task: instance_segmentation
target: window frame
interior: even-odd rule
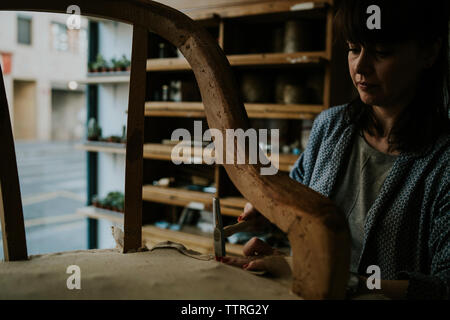
[[[17,44],[21,45],[32,46],[33,44],[33,17],[28,15],[20,14],[17,16],[16,22],[17,20]],[[20,20],[23,20],[29,22],[29,42],[22,42],[20,30]]]

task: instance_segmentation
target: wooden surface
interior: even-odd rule
[[[150,143],[145,143],[144,146],[144,150],[143,157],[146,159],[151,159],[173,161],[175,160],[180,161],[193,161],[195,152],[203,153],[203,149],[200,147],[192,147],[188,146],[179,148],[183,150],[182,155],[178,156],[172,155],[172,151],[175,146],[169,145]],[[299,156],[291,154],[278,154],[278,161],[276,161],[275,156],[272,160],[273,165],[282,171],[289,172],[292,167]],[[121,153],[121,149],[115,148],[108,148],[100,146],[97,151],[102,152],[114,152],[115,150],[119,151],[115,153]],[[96,148],[92,146],[87,147],[83,146],[83,149],[96,152]],[[208,161],[212,161],[212,159],[208,157]]]
[[[171,154],[174,146],[154,143],[146,143],[143,147],[143,158],[146,159],[173,161],[193,161],[193,156],[197,150],[202,150],[197,152],[203,152],[203,149],[199,147],[187,147],[181,148],[184,150],[181,156],[175,156]],[[89,142],[82,145],[76,145],[76,149],[85,150],[91,152],[101,152],[126,155],[126,144],[97,142]],[[278,154],[278,162],[273,159],[271,163],[281,171],[289,172],[297,159],[298,159],[298,155],[288,154]],[[187,156],[189,151],[192,156]]]
[[[249,118],[265,118],[296,119],[313,119],[322,111],[326,109],[323,105],[280,104],[256,103],[245,103],[245,108]],[[171,102],[157,101],[155,102],[146,102],[145,111],[145,116],[155,116],[186,117],[205,117],[203,102]]]
[[[148,201],[173,205],[186,207],[193,203],[197,203],[203,205],[204,210],[212,210],[212,198],[215,194],[209,193],[178,188],[164,187],[149,185],[143,185],[143,200]],[[247,200],[237,197],[224,197],[220,199],[221,203],[221,213],[225,215],[238,217],[241,214]]]
[[[122,225],[124,224],[124,215],[120,213],[92,206],[87,206],[89,207],[85,207],[77,209],[76,214],[99,220],[101,219],[109,221],[113,223],[119,224]]]
[[[0,148],[2,151],[0,158],[0,221],[2,229],[4,256],[5,261],[24,260],[28,258],[21,196],[16,159],[15,150],[8,105],[5,89],[2,70],[0,65]]]
[[[229,62],[231,66],[243,66],[266,65],[285,65],[308,64],[317,64],[326,61],[327,52],[299,52],[295,53],[270,53],[252,54],[230,55],[227,56]],[[191,67],[186,59],[182,58],[160,58],[156,59],[147,59],[147,71],[174,71],[191,70]]]
[[[148,159],[152,159],[172,161],[182,161],[186,162],[190,161],[194,164],[194,157],[196,153],[203,154],[203,149],[200,147],[193,147],[189,146],[177,147],[179,150],[181,155],[172,155],[173,145],[168,145],[152,143],[145,143],[144,146],[144,158]],[[205,159],[206,158],[201,158],[203,164]],[[211,161],[213,159],[207,158]]]
[[[138,220],[141,191],[135,189],[142,177],[142,167],[140,163],[142,158],[141,121],[136,115],[144,115],[145,71],[146,58],[143,53],[146,43],[142,36],[148,29],[158,34],[176,46],[190,63],[200,89],[209,127],[218,129],[226,136],[225,129],[241,129],[245,131],[249,128],[249,121],[228,61],[225,55],[215,40],[201,27],[182,13],[153,1],[141,0],[118,1],[95,0],[79,0],[77,4],[83,9],[83,14],[106,18],[111,18],[134,25],[134,40],[141,40],[141,50],[133,50],[131,79],[127,155],[127,164],[133,164],[133,170],[127,169],[125,232],[131,240],[128,249],[135,248],[141,231]],[[232,181],[242,194],[267,218],[287,234],[291,244],[293,256],[293,281],[292,290],[306,299],[333,299],[345,297],[345,287],[348,279],[350,251],[350,239],[348,227],[345,217],[339,215],[333,202],[324,196],[284,175],[265,176],[260,173],[261,165],[240,164],[223,165]],[[13,2],[0,2],[0,10],[33,10],[63,12],[71,4],[71,0],[17,0]],[[278,3],[250,5],[256,14],[261,7],[278,5]],[[237,144],[237,149],[245,152],[245,146]],[[139,109],[142,102],[142,114]],[[131,200],[136,201],[133,207]],[[228,10],[222,10],[226,15]]]
[[[133,30],[133,37],[129,99],[127,127],[126,167],[125,176],[125,212],[124,235],[124,252],[134,252],[141,248],[142,242],[142,195],[143,173],[143,153],[144,131],[144,117],[146,86],[145,60],[147,56],[148,29],[139,25],[134,25]]]
[[[187,205],[191,202],[197,202],[201,203],[205,205],[210,205],[212,201],[213,194],[209,194],[204,192],[190,190],[178,188],[165,187],[149,185],[145,185],[143,188],[143,199],[149,201],[153,201],[155,202],[160,201],[166,203],[169,201],[173,201],[173,204],[183,206]]]

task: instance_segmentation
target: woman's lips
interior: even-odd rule
[[[358,88],[359,88],[365,91],[370,90],[378,86],[376,85],[365,82],[358,82],[357,84]]]

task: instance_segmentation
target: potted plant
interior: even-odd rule
[[[92,200],[92,205],[96,207],[100,207],[100,203],[99,199],[97,195],[93,195]]]
[[[125,127],[125,124],[122,128],[122,134],[121,141],[122,143],[126,143],[127,139],[126,125]]]
[[[127,55],[123,55],[121,60],[120,61],[122,69],[122,71],[130,71],[131,67],[131,61],[125,56]]]
[[[121,143],[122,137],[116,136],[111,136],[107,138],[108,143],[109,142],[116,143]]]
[[[123,212],[124,210],[124,194],[120,192],[117,192],[116,197],[115,208],[117,212]]]
[[[106,197],[102,200],[102,205],[104,209],[111,210],[112,208],[112,200],[111,193],[108,193]]]
[[[123,194],[121,198],[119,202],[118,200],[117,211],[123,213],[124,213],[124,197]]]
[[[123,211],[124,205],[124,196],[121,192],[113,191],[114,192],[109,192],[107,195],[101,202],[102,207],[105,209],[121,212]]]
[[[88,123],[88,130],[87,139],[90,141],[99,141],[101,138],[102,130],[100,126],[98,124],[95,118],[90,118],[89,122]]]
[[[107,72],[109,67],[107,62],[101,54],[99,53],[97,56],[95,63],[96,68],[97,72]]]
[[[117,58],[112,58],[110,64],[113,69],[113,71],[118,72],[122,71],[122,64],[121,60],[115,59]]]
[[[94,62],[90,62],[88,65],[88,70],[90,73],[94,73],[97,72],[96,63]]]
[[[124,208],[124,195],[120,192],[111,192],[107,194],[107,195],[104,199],[100,199],[96,194],[92,198],[92,205],[98,208],[99,208],[116,211],[119,212],[123,212]]]

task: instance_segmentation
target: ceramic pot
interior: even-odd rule
[[[241,78],[241,92],[244,102],[251,103],[259,103],[270,102],[271,98],[271,87],[270,83],[267,78],[257,73],[244,73]]]
[[[312,39],[313,33],[310,27],[310,23],[306,21],[293,20],[285,22],[284,43],[284,53],[290,53],[304,51],[310,51],[312,46]]]

